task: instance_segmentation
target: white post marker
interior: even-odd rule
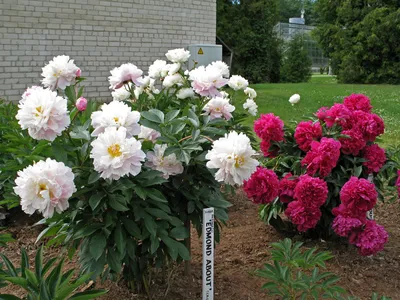
[[[368,210],[366,216],[368,220],[374,220],[374,212],[372,208],[369,212]],[[368,181],[372,183],[373,183],[373,181],[374,177],[372,173],[371,172],[368,176]]]
[[[208,208],[203,210],[203,263],[202,274],[203,278],[202,291],[202,300],[214,300],[214,208]]]

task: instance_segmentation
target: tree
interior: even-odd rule
[[[287,50],[284,54],[281,71],[281,80],[284,82],[307,82],[311,77],[311,67],[312,63],[309,57],[308,52],[304,44],[304,39],[305,37],[301,35],[297,35],[289,42]]]

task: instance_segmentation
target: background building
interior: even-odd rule
[[[215,44],[216,36],[216,0],[114,0],[110,1],[94,0],[0,0],[0,98],[17,101],[27,86],[40,84],[41,68],[55,56],[62,54],[69,55],[82,70],[82,76],[87,78],[85,95],[93,99],[111,99],[107,77],[111,69],[125,62],[132,62],[146,72],[150,63],[156,59],[164,59],[167,50],[180,47],[186,47],[192,44]]]

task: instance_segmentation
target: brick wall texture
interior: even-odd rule
[[[149,64],[156,59],[164,59],[167,50],[198,43],[215,44],[216,26],[216,0],[115,0],[111,1],[91,0],[0,0],[0,98],[12,101],[18,101],[26,87],[40,84],[42,67],[55,56],[63,54],[69,55],[82,70],[82,76],[87,77],[85,96],[98,100],[111,100],[108,81],[109,71],[122,63],[131,62],[147,72]]]

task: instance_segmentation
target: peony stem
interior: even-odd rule
[[[192,135],[185,137],[179,140],[178,143],[179,143],[188,139],[192,138]],[[200,135],[202,137],[206,139],[212,143],[215,141],[213,140],[209,137],[208,136]]]

